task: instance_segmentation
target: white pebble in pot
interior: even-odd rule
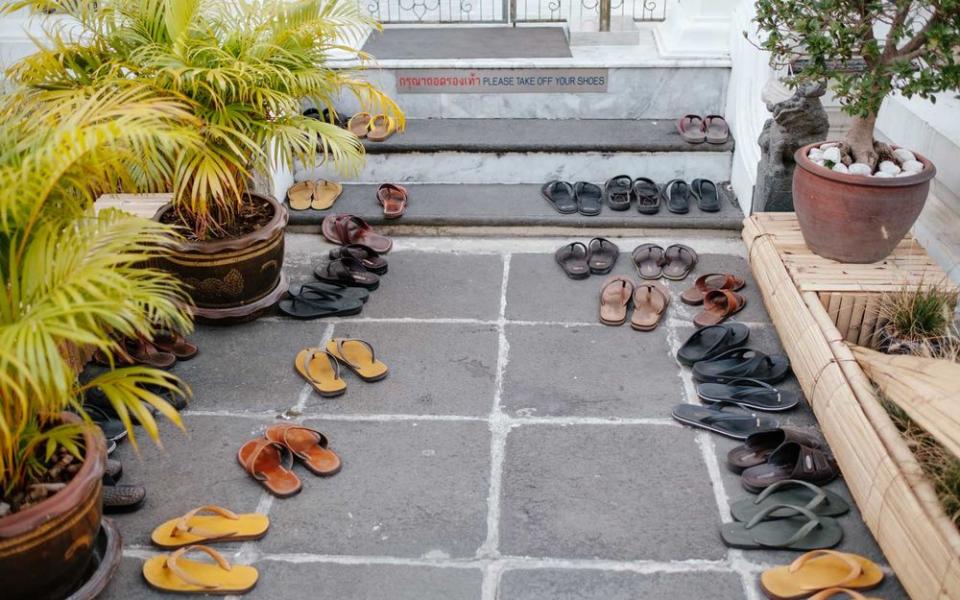
[[[823,151],[817,148],[812,148],[808,153],[808,159],[815,160],[822,159],[823,155]]]
[[[873,171],[871,167],[864,163],[852,163],[848,168],[849,174],[862,175],[867,176],[872,175]]]
[[[817,160],[812,161],[816,164],[820,166],[825,166],[825,161],[821,159]]]
[[[903,164],[902,168],[904,172],[918,173],[924,170],[924,165],[920,161],[914,160],[906,160]]]
[[[914,153],[909,150],[902,148],[900,148],[893,151],[894,156],[900,160],[902,164],[903,163],[916,160]]]
[[[841,155],[839,148],[835,147],[832,147],[824,151],[823,156],[824,160],[829,161],[836,163],[840,163]]]
[[[888,173],[878,171],[878,172],[873,175],[874,177],[881,178],[890,178],[894,177],[894,176]]]
[[[848,173],[849,171],[847,166],[842,163],[836,163],[832,168],[833,171],[841,173]]]
[[[898,174],[901,170],[896,164],[891,161],[882,161],[879,165],[879,170],[882,172],[888,173],[892,175]]]

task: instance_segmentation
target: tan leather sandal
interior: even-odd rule
[[[652,331],[657,327],[669,304],[670,299],[669,292],[665,286],[657,281],[645,281],[637,286],[633,294],[634,310],[631,320],[631,326],[634,330],[643,331]]]
[[[634,292],[634,284],[629,278],[621,276],[615,276],[608,279],[601,288],[600,295],[599,319],[602,324],[613,326],[619,326],[626,322],[628,306]]]
[[[702,305],[705,295],[712,290],[723,289],[733,291],[737,291],[741,289],[745,286],[745,281],[741,278],[729,273],[708,273],[697,278],[693,286],[682,293],[681,299],[685,304],[692,305]]]
[[[693,322],[698,327],[703,327],[720,324],[730,317],[742,310],[746,304],[746,299],[738,293],[723,289],[709,291],[704,295],[703,310],[693,317]]]
[[[289,450],[283,445],[267,439],[261,438],[247,442],[238,450],[238,461],[249,474],[271,493],[282,498],[291,496],[300,492],[302,485],[300,480],[292,470],[293,456]]]
[[[311,207],[313,196],[316,186],[313,181],[303,181],[293,184],[287,191],[287,199],[290,209],[295,210],[305,210]]]
[[[341,460],[337,454],[328,448],[328,438],[320,432],[310,428],[293,424],[278,424],[268,427],[265,433],[265,437],[270,440],[284,445],[298,459],[303,462],[305,467],[317,476],[331,476],[339,472],[342,466]]]

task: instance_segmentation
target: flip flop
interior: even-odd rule
[[[355,113],[348,121],[346,128],[352,133],[359,138],[365,138],[368,134],[372,117],[369,113],[365,112]]]
[[[317,180],[315,184],[312,201],[310,207],[316,210],[326,210],[332,207],[335,202],[342,194],[343,188],[340,183],[324,180]]]
[[[746,343],[750,334],[749,327],[740,323],[729,323],[705,327],[694,332],[680,348],[677,354],[678,361],[683,365],[690,366],[698,362],[708,360]]]
[[[384,114],[378,114],[369,122],[369,130],[367,134],[367,139],[374,142],[380,142],[384,141],[393,135],[397,131],[396,124],[393,118]]]
[[[269,526],[269,520],[266,515],[258,513],[237,514],[227,509],[214,505],[206,505],[194,509],[181,516],[167,521],[156,527],[151,534],[152,543],[162,548],[173,549],[200,543],[207,544],[219,542],[236,542],[260,539],[265,536]]]
[[[853,589],[841,588],[828,588],[830,589],[823,590],[814,595],[810,596],[808,600],[827,600],[841,594],[846,596],[851,600],[881,600],[877,598],[868,597]]]
[[[842,586],[847,589],[868,590],[879,586],[885,576],[882,570],[875,562],[855,554],[826,550],[819,550],[804,554],[787,566],[781,566],[766,570],[760,575],[760,586],[767,596],[775,600],[800,600],[808,597],[813,593]]]
[[[287,201],[290,209],[295,210],[304,210],[310,208],[312,203],[313,195],[316,186],[313,181],[302,181],[294,184],[287,190]]]
[[[337,259],[349,256],[359,261],[366,270],[379,275],[385,274],[388,270],[388,264],[386,260],[379,256],[379,254],[370,248],[361,244],[352,244],[332,249],[328,254],[329,259]]]
[[[392,240],[375,232],[371,226],[362,218],[354,215],[344,214],[328,215],[322,222],[321,228],[323,236],[332,243],[340,245],[362,244],[381,254],[386,254],[392,247]]]
[[[698,385],[697,392],[700,399],[705,403],[710,404],[720,402],[735,404],[747,409],[775,412],[784,411],[794,408],[801,401],[797,392],[783,391],[763,382],[747,378],[738,378],[724,384],[712,383],[703,383]]]
[[[379,186],[377,192],[377,198],[379,203],[383,208],[383,214],[386,219],[395,219],[401,217],[405,212],[408,201],[408,194],[406,189],[402,186],[395,184],[386,183]]]
[[[590,274],[590,269],[588,261],[589,257],[589,251],[586,245],[580,242],[573,242],[558,249],[555,253],[555,260],[569,278],[578,280],[588,278]]]
[[[690,195],[690,191],[689,187],[685,181],[681,179],[674,179],[667,183],[664,187],[661,192],[662,199],[669,212],[676,214],[687,214],[689,211]]]
[[[742,310],[746,304],[746,298],[739,294],[725,289],[709,290],[705,295],[703,303],[703,310],[693,317],[693,323],[698,327],[704,327],[719,324]]]
[[[216,550],[202,545],[191,545],[179,549],[168,555],[154,556],[145,562],[142,570],[143,576],[149,586],[160,591],[182,594],[209,594],[232,595],[244,594],[254,588],[259,576],[258,571],[253,567],[245,565],[231,564]],[[182,557],[190,552],[203,552],[213,558],[215,563],[196,561]]]
[[[602,204],[603,192],[599,185],[582,181],[575,184],[574,189],[576,196],[579,213],[585,216],[596,216],[600,214],[602,210]]]
[[[658,213],[660,208],[661,202],[660,189],[654,181],[645,177],[640,177],[634,181],[632,190],[637,199],[637,208],[639,213],[651,215]]]
[[[302,426],[288,423],[268,426],[264,436],[270,440],[284,445],[296,458],[303,462],[304,466],[315,475],[325,477],[334,475],[342,469],[342,462],[338,455],[328,448],[328,440],[326,436],[318,431]]]
[[[736,472],[740,472],[747,468],[766,463],[770,454],[785,442],[796,442],[809,447],[819,449],[824,448],[823,442],[817,437],[792,428],[779,428],[752,435],[746,439],[744,444],[730,450],[727,457],[728,466]]]
[[[745,523],[741,522],[723,523],[720,528],[721,538],[727,546],[740,549],[765,549],[810,550],[831,548],[839,544],[843,537],[843,532],[836,520],[831,517],[819,516],[803,507],[784,505],[770,505]],[[792,516],[773,518],[769,517],[773,512],[788,512]]]
[[[578,212],[579,208],[576,199],[576,194],[573,186],[567,182],[555,180],[547,183],[541,188],[541,193],[545,200],[558,212],[562,214],[572,214]]]
[[[704,123],[702,119],[699,115],[689,114],[680,118],[676,124],[676,129],[683,139],[689,143],[697,144],[702,143],[706,140],[706,136],[704,128]]]
[[[743,378],[749,378],[772,384],[780,381],[786,377],[790,370],[789,359],[783,355],[775,355],[769,356],[761,352],[748,348],[733,348],[707,361],[700,361],[693,365],[692,374],[696,381],[706,383],[727,383],[732,380]]]
[[[335,357],[340,362],[349,368],[363,380],[367,382],[379,381],[387,377],[389,370],[387,366],[376,358],[373,347],[365,341],[353,338],[335,338],[327,343],[327,351]]]
[[[621,276],[614,276],[606,281],[601,289],[600,294],[599,321],[605,325],[616,326],[622,325],[626,321],[628,305],[633,295],[634,285],[628,278]]]
[[[631,202],[633,181],[628,175],[618,175],[608,180],[604,185],[603,194],[608,206],[613,210],[617,211],[621,211],[629,209]]]
[[[347,385],[340,375],[340,364],[336,357],[326,350],[315,348],[307,348],[299,352],[295,358],[295,367],[298,373],[313,386],[322,397],[335,397],[345,393]]]
[[[350,296],[333,291],[321,289],[304,284],[301,288],[301,294],[290,293],[290,298],[282,300],[278,303],[278,309],[289,316],[300,319],[310,319],[323,317],[356,315],[361,312],[365,298]],[[347,288],[359,290],[363,288]]]
[[[833,456],[819,449],[811,448],[795,442],[786,442],[770,454],[766,463],[745,469],[741,475],[741,482],[744,488],[756,494],[777,481],[789,480],[798,480],[805,481],[818,485],[825,485],[841,474]]]
[[[782,505],[801,506],[820,516],[839,517],[849,512],[850,506],[843,498],[834,493],[807,482],[798,480],[782,480],[768,487],[755,498],[745,498],[730,505],[732,515],[736,521],[747,522],[760,512],[773,505]],[[771,512],[768,516],[772,518],[782,518],[792,516],[790,511],[779,510]]]
[[[723,144],[727,142],[729,138],[729,127],[723,116],[717,115],[708,115],[704,118],[703,125],[703,130],[706,142],[712,144]]]
[[[703,303],[705,294],[712,290],[716,290],[723,289],[733,291],[737,291],[745,287],[745,280],[730,273],[709,273],[700,276],[695,281],[693,286],[682,293],[681,297],[681,301],[689,305],[699,305]]]
[[[199,350],[198,346],[190,342],[181,334],[168,330],[159,330],[154,337],[153,343],[156,348],[161,351],[173,354],[177,360],[182,361],[189,360],[197,355]]]
[[[342,285],[350,287],[359,287],[369,290],[376,290],[381,282],[379,276],[366,270],[361,262],[351,256],[347,256],[319,265],[314,272],[314,277],[323,282]]]
[[[692,180],[691,185],[692,194],[697,201],[698,209],[704,212],[719,212],[721,208],[717,187],[715,183],[709,180],[700,178]]]
[[[696,252],[688,246],[681,244],[672,244],[665,249],[663,259],[663,269],[662,273],[665,278],[678,281],[686,278],[695,267],[698,261],[698,256]]]
[[[591,240],[588,245],[588,263],[591,274],[608,274],[614,267],[619,255],[619,249],[614,243],[607,239],[598,237]]]
[[[652,331],[657,327],[669,304],[670,298],[669,293],[665,286],[658,281],[641,283],[637,285],[633,295],[634,312],[631,318],[631,327],[638,331]]]
[[[308,300],[322,300],[326,298],[331,294],[339,298],[358,300],[364,303],[369,299],[370,291],[364,288],[358,287],[352,287],[319,281],[312,281],[298,285],[291,285],[288,289],[288,293],[292,296],[296,295]]]
[[[94,362],[103,366],[110,367],[114,365],[130,366],[137,365],[144,365],[160,369],[169,369],[176,361],[176,356],[168,352],[159,351],[151,342],[141,337],[133,339],[122,336],[116,343],[112,351],[112,360],[103,352],[98,350],[93,354]]]
[[[757,415],[746,411],[736,406],[720,404],[710,407],[686,404],[680,404],[675,407],[672,413],[673,418],[682,423],[714,432],[735,439],[744,439],[753,434],[762,431],[778,427],[779,423],[774,419]]]
[[[261,439],[251,440],[242,445],[238,452],[238,461],[251,477],[258,481],[267,491],[280,498],[290,497],[300,492],[302,487],[301,481],[291,469],[293,461],[293,456],[283,445],[260,437]]]
[[[646,243],[640,245],[633,250],[632,255],[633,262],[638,274],[642,279],[651,280],[659,279],[662,275],[663,267],[664,249],[658,245],[650,243]]]

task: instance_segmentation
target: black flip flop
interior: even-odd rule
[[[708,179],[698,179],[693,180],[691,183],[692,194],[696,199],[699,210],[706,212],[719,212],[721,208],[718,191],[716,184]]]
[[[705,383],[727,383],[737,379],[748,378],[772,384],[782,380],[787,376],[790,370],[790,363],[788,357],[781,355],[775,355],[769,356],[759,351],[748,348],[735,348],[717,356],[713,359],[696,363],[692,369],[693,378],[697,381]]]
[[[702,383],[697,388],[697,392],[700,399],[706,404],[723,403],[735,404],[748,409],[773,412],[785,411],[794,408],[800,401],[799,395],[792,391],[782,391],[764,382],[748,378],[736,378],[724,384],[716,383]]]
[[[681,179],[674,179],[667,183],[662,190],[661,194],[668,211],[675,214],[685,214],[689,212],[690,195],[690,191],[689,187],[685,181]]]
[[[664,250],[660,245],[649,243],[638,245],[632,252],[632,259],[639,276],[644,279],[651,280],[659,279],[662,275],[663,267]]]
[[[360,244],[351,244],[331,249],[327,257],[333,260],[349,256],[360,261],[364,268],[373,273],[380,275],[385,274],[388,270],[388,263],[376,252],[367,246]]]
[[[578,207],[574,187],[569,183],[562,181],[555,180],[547,183],[541,188],[542,195],[554,209],[563,214],[570,214],[578,212]]]
[[[606,274],[610,272],[615,265],[619,255],[619,249],[614,243],[607,239],[598,237],[591,240],[588,245],[588,263],[591,273],[596,274]]]
[[[757,415],[730,404],[718,404],[714,406],[704,406],[685,404],[680,404],[675,407],[672,413],[673,418],[682,423],[714,432],[732,438],[742,440],[760,431],[777,428],[779,424],[776,419]]]
[[[573,279],[586,279],[590,274],[590,268],[588,263],[589,253],[588,247],[581,242],[573,242],[558,249],[555,253],[555,259],[567,276]]]
[[[278,305],[279,310],[292,317],[300,319],[309,319],[336,316],[348,316],[360,313],[364,303],[356,297],[346,297],[333,292],[316,289],[312,289],[299,295],[292,296],[288,299],[281,300]]]
[[[298,296],[306,300],[314,300],[323,301],[329,298],[327,294],[333,294],[344,298],[360,300],[361,302],[366,303],[370,295],[370,291],[364,288],[358,287],[351,287],[320,281],[310,282],[299,285],[291,285],[288,289],[289,296]]]
[[[698,261],[698,256],[696,252],[688,246],[681,244],[672,244],[665,249],[664,254],[662,276],[668,279],[678,281],[685,279],[695,267]]]
[[[633,182],[633,193],[637,200],[637,208],[639,213],[651,215],[659,212],[661,203],[660,190],[656,183],[651,179],[644,177],[640,177]]]
[[[314,272],[315,277],[324,282],[333,283],[350,287],[360,287],[370,290],[376,290],[379,286],[380,280],[379,276],[366,270],[360,261],[349,255],[318,266]]]
[[[619,175],[612,178],[605,183],[604,190],[604,196],[608,205],[612,210],[621,211],[629,209],[631,202],[633,181],[628,175]]]
[[[727,323],[723,324],[705,327],[695,331],[679,349],[677,355],[678,362],[689,367],[695,363],[713,358],[731,349],[741,346],[747,342],[750,332],[748,326],[738,323]]]
[[[578,211],[585,216],[596,216],[601,213],[602,207],[603,190],[596,184],[581,181],[575,184],[575,191],[578,207]]]

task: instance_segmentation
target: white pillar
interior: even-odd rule
[[[663,0],[667,3],[665,21],[654,29],[654,34],[660,55],[664,57],[728,57],[730,51],[731,17],[734,9],[738,3],[737,0]]]

